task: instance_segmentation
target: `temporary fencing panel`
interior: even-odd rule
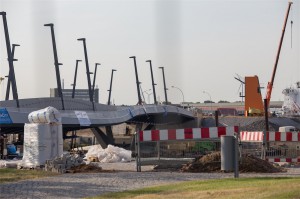
[[[254,155],[259,156],[264,159],[268,160],[270,162],[300,162],[300,133],[298,132],[249,132],[241,131],[240,134],[241,147],[243,153],[250,153]]]
[[[141,171],[141,165],[153,165],[163,163],[169,163],[173,161],[177,162],[185,162],[191,159],[210,152],[220,150],[220,137],[223,135],[229,135],[233,136],[234,134],[239,132],[237,125],[232,127],[221,127],[199,128],[174,129],[162,130],[153,130],[139,131],[136,135],[136,141],[137,149],[136,147],[137,161],[137,171]]]

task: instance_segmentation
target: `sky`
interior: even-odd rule
[[[77,88],[87,89],[86,69],[82,42],[76,40],[85,37],[90,71],[94,71],[95,63],[101,63],[97,70],[96,83],[100,93],[99,101],[104,104],[107,102],[112,68],[117,70],[114,74],[111,98],[114,104],[119,105],[125,104],[132,105],[137,104],[138,100],[133,59],[128,58],[136,55],[137,69],[146,103],[153,103],[151,76],[149,63],[145,60],[152,60],[152,64],[157,97],[158,101],[165,101],[162,70],[158,67],[164,67],[168,98],[171,103],[190,102],[203,102],[210,99],[215,102],[222,100],[233,102],[240,101],[239,92],[241,92],[240,83],[233,77],[258,76],[262,87],[266,87],[271,78],[288,4],[287,0],[137,0],[0,0],[0,11],[6,11],[11,44],[20,44],[15,51],[15,58],[19,60],[14,63],[19,98],[50,97],[50,88],[56,88],[56,80],[50,28],[43,25],[47,23],[54,23],[54,28],[59,62],[63,64],[60,68],[61,79],[64,83],[64,88],[71,90],[75,71],[76,60],[81,58],[78,69]],[[300,78],[300,0],[294,0],[289,17],[275,78],[271,101],[284,100],[282,90],[295,84]],[[9,70],[2,19],[0,22],[0,76],[6,76]],[[0,100],[4,100],[7,80],[3,80],[0,86]],[[262,89],[262,96],[265,97],[266,89]]]

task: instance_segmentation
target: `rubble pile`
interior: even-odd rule
[[[85,165],[85,163],[83,160],[83,158],[76,154],[74,155],[69,154],[65,154],[60,157],[50,160],[46,160],[45,167],[45,171],[48,171],[60,173],[65,173],[72,168],[81,165]]]
[[[220,152],[213,152],[215,153],[208,154],[199,158],[197,158],[192,162],[186,164],[182,166],[183,167],[179,170],[182,172],[221,172],[221,156]],[[282,172],[285,170],[284,169],[280,167],[276,167],[267,161],[258,158],[251,155],[243,155],[240,162],[239,163],[239,171],[242,172],[250,172],[265,173],[269,173]]]

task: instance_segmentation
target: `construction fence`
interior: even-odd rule
[[[197,157],[220,150],[221,146],[220,141],[220,137],[224,135],[231,136],[237,136],[239,141],[239,147],[240,155],[245,154],[250,154],[270,162],[300,162],[300,132],[249,132],[243,131],[239,132],[239,128],[236,126],[231,127],[221,127],[199,128],[174,129],[162,130],[152,130],[140,131],[135,135],[136,145],[136,157],[137,171],[141,171],[141,166],[146,165],[176,164],[187,162]]]
[[[141,171],[141,166],[146,165],[176,164],[181,163],[187,162],[197,157],[216,151],[220,151],[220,137],[223,135],[234,136],[239,132],[237,125],[233,127],[221,127],[199,128],[174,129],[164,130],[155,130],[139,131],[136,135],[136,153],[137,171]]]
[[[240,150],[242,154],[251,154],[253,155],[269,161],[270,162],[300,162],[300,132],[251,132],[241,131],[240,134]]]

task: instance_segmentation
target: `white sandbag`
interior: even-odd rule
[[[62,125],[57,123],[53,124],[40,123],[29,123],[31,124],[26,123],[24,127],[24,148],[23,157],[21,165],[22,167],[29,168],[40,166],[45,164],[46,160],[50,160],[63,154],[62,131]]]
[[[61,121],[61,116],[58,110],[53,107],[49,107],[51,106],[48,107],[44,109],[39,110],[32,112],[28,115],[28,119],[30,123],[60,123]]]

